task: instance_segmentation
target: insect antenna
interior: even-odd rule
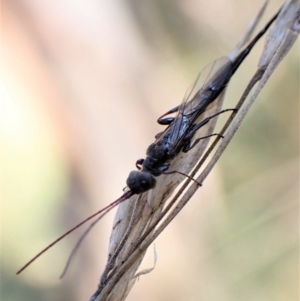
[[[78,228],[96,216],[100,214],[102,215],[96,220],[98,221],[112,209],[121,203],[129,198],[134,194],[130,191],[130,190],[126,192],[121,196],[121,197],[107,206],[93,214],[62,235],[49,245],[41,251],[29,261],[20,269],[16,272],[17,276],[19,274],[24,270],[32,263],[44,253],[53,246],[65,237]]]
[[[62,273],[61,274],[59,278],[62,279],[66,274],[73,258],[75,255],[84,239],[90,231],[100,220],[105,215],[112,209],[117,205],[121,203],[123,201],[119,201],[118,203],[111,207],[110,207],[94,221],[93,221],[80,237],[73,248],[68,258]]]

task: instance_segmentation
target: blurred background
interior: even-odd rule
[[[63,281],[58,279],[71,250],[80,235],[80,231],[71,235],[48,252],[20,275],[16,277],[15,272],[39,251],[72,226],[121,195],[128,173],[135,168],[135,161],[144,156],[147,147],[162,128],[155,121],[163,113],[180,103],[186,90],[203,67],[218,58],[229,54],[246,30],[263,1],[215,0],[114,1],[86,0],[69,1],[3,0],[2,5],[2,70],[0,123],[1,177],[1,301],[22,300],[87,300],[95,290],[106,260],[108,243],[113,213],[105,217],[87,238]],[[154,272],[139,278],[127,300],[233,300],[298,300],[299,288],[298,231],[299,195],[299,43],[298,41],[271,78],[237,134],[212,173],[187,206],[156,242],[158,260]],[[254,72],[263,46],[260,42],[232,80],[227,93],[225,108],[234,106]],[[280,7],[282,1],[272,1],[259,27],[263,26]],[[151,247],[141,269],[153,267],[153,253]]]

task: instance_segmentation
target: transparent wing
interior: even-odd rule
[[[174,151],[180,146],[182,141],[189,132],[196,119],[205,111],[215,105],[215,101],[221,92],[228,83],[232,74],[232,62],[227,58],[220,58],[219,60],[215,61],[206,67],[204,69],[197,77],[193,84],[186,93],[182,103],[178,108],[177,114],[173,122],[168,128],[169,134],[170,152]],[[204,78],[204,82],[200,80]]]

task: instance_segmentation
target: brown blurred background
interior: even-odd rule
[[[2,177],[1,212],[1,301],[24,300],[87,300],[94,291],[104,265],[113,213],[100,222],[82,246],[65,279],[57,280],[70,251],[80,235],[80,231],[67,238],[37,261],[19,276],[14,273],[36,253],[69,228],[87,216],[120,196],[128,173],[135,168],[134,161],[144,156],[147,147],[161,128],[155,121],[160,115],[180,102],[186,90],[201,69],[212,61],[229,53],[240,39],[261,5],[262,1],[217,0],[161,1],[93,1],[3,0],[2,5],[2,35],[1,136],[0,140]],[[299,171],[299,43],[298,41],[264,89],[240,130],[203,187],[178,217],[156,242],[158,261],[154,272],[139,278],[127,300],[223,300],[271,300],[275,301],[298,300],[299,289],[298,256]],[[225,107],[233,107],[256,68],[263,45],[261,41],[234,77],[227,92]],[[273,0],[259,28],[277,11],[282,2]],[[153,255],[151,247],[146,259],[141,268],[150,268],[153,264]]]

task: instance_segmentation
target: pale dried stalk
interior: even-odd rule
[[[185,189],[190,181],[188,180],[163,210],[163,205],[182,180],[182,176],[175,175],[171,176],[160,176],[157,185],[154,190],[141,196],[139,202],[133,202],[133,198],[120,206],[115,218],[115,225],[112,233],[109,254],[109,260],[102,278],[105,282],[100,284],[101,288],[91,297],[90,301],[109,300],[124,300],[130,291],[136,279],[134,275],[143,258],[148,247],[174,218],[186,204],[198,188],[194,182],[187,191]],[[238,114],[233,113],[221,132],[226,131],[226,135],[210,161],[197,179],[201,184],[206,178],[228,145],[260,92],[280,62],[291,48],[299,34],[300,1],[289,0],[285,4],[276,21],[275,26],[271,29],[256,73],[250,82],[237,106],[238,110],[242,107]],[[197,148],[190,151],[187,155],[180,154],[171,168],[175,169],[180,166],[180,170],[189,173],[203,153],[208,144],[207,140]],[[268,1],[266,1],[245,37],[231,53],[229,58],[234,59],[239,50],[247,41],[264,11]],[[219,139],[217,138],[197,166],[192,175],[201,167],[208,155],[212,151]],[[205,130],[199,130],[198,138],[212,132],[216,122],[214,119]],[[260,81],[253,95],[242,108],[243,103],[255,84],[259,79]],[[219,111],[222,105],[224,94],[223,92],[214,111]],[[212,115],[211,111],[206,115]],[[174,209],[170,211],[175,203]]]

